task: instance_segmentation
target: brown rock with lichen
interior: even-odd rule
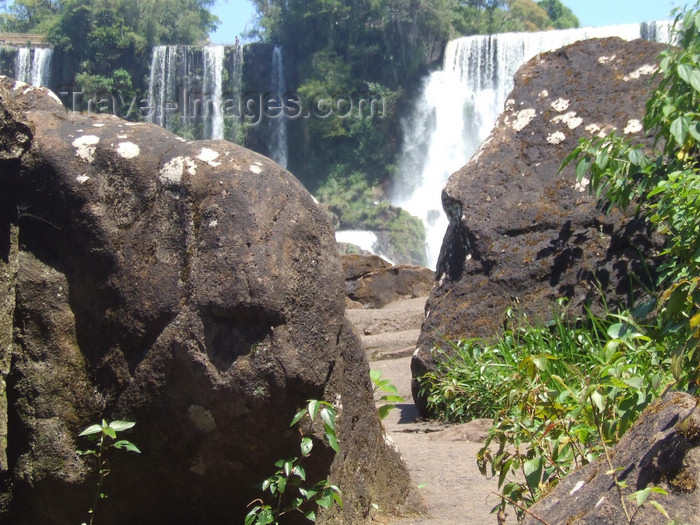
[[[110,497],[97,508],[97,523],[243,523],[248,503],[261,495],[254,485],[275,471],[274,461],[299,454],[299,432],[288,424],[297,410],[312,398],[327,400],[338,408],[337,429],[343,453],[335,455],[316,426],[313,453],[304,466],[310,480],[328,479],[342,488],[344,507],[320,514],[319,523],[368,523],[375,502],[387,514],[419,510],[422,503],[396,450],[386,442],[374,404],[367,359],[344,316],[344,285],[332,227],[323,211],[292,175],[262,156],[225,141],[188,142],[155,125],[123,121],[108,115],[71,114],[41,88],[24,88],[7,79],[0,79],[33,130],[34,142],[16,170],[2,174],[2,256],[11,277],[0,279],[3,309],[12,360],[7,375],[8,465],[0,470],[0,521],[18,525],[79,523],[86,518],[94,493],[94,463],[75,452],[87,445],[77,433],[95,421],[124,419],[138,422],[126,436],[144,452],[113,457],[104,490]]]
[[[658,502],[673,520],[690,525],[700,524],[700,491],[696,490],[700,479],[700,440],[687,433],[700,422],[700,411],[697,398],[678,392],[671,392],[651,404],[615,447],[611,449],[610,454],[618,480],[627,485],[619,490],[630,514],[635,513],[634,522],[649,525],[666,525],[669,521],[661,512],[648,503],[639,508],[630,494],[650,487],[659,487],[669,494],[652,493],[649,498]],[[619,492],[609,472],[610,468],[605,459],[602,457],[574,472],[561,481],[553,491],[529,509],[530,513],[552,524],[589,525],[605,523],[627,523]],[[534,525],[542,522],[530,516],[523,521],[523,525]]]
[[[437,267],[437,282],[426,305],[426,318],[419,341],[419,350],[411,363],[414,379],[435,367],[431,349],[436,345],[445,346],[444,338],[451,339],[490,335],[501,326],[507,308],[514,305],[534,318],[548,318],[555,298],[568,297],[573,311],[581,312],[601,288],[610,307],[633,300],[632,275],[647,277],[658,247],[642,222],[618,211],[606,217],[596,206],[596,199],[588,194],[585,185],[577,183],[573,164],[560,171],[560,166],[582,138],[614,130],[632,139],[650,142],[640,131],[651,80],[662,45],[639,40],[628,43],[616,37],[584,41],[533,58],[518,70],[514,88],[492,132],[468,164],[450,178],[443,192],[443,205],[450,220]],[[414,380],[414,400],[425,415],[427,409]]]

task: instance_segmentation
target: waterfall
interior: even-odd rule
[[[16,57],[15,70],[16,79],[26,83],[30,83],[31,77],[31,50],[26,47],[19,48]]]
[[[270,157],[281,166],[286,168],[288,159],[287,130],[287,126],[284,112],[282,111],[279,115],[271,120],[272,130],[270,148]],[[277,45],[273,49],[272,64],[272,72],[271,91],[274,96],[279,96],[281,102],[286,92],[286,86],[284,66],[281,46]]]
[[[448,222],[441,205],[441,192],[451,174],[463,166],[490,132],[513,86],[514,74],[521,65],[539,53],[551,51],[581,40],[614,36],[629,40],[652,36],[656,41],[669,42],[670,34],[668,21],[593,28],[582,28],[530,33],[511,33],[463,37],[449,42],[445,50],[443,69],[432,73],[424,81],[421,93],[410,116],[402,122],[403,132],[403,144],[398,178],[392,190],[392,204],[399,206],[423,220],[427,235],[426,252],[430,268],[435,269]]]
[[[53,53],[53,49],[39,47],[35,48],[21,47],[17,49],[15,63],[15,75],[17,79],[35,86],[49,86],[50,78],[51,61]]]
[[[205,134],[207,138],[214,139],[224,139],[223,91],[222,74],[224,62],[224,46],[207,46],[203,48],[203,56],[204,62],[202,87],[203,91],[205,127]]]
[[[241,92],[242,62],[242,51],[240,46],[157,46],[153,48],[149,81],[148,99],[150,111],[148,120],[189,138],[210,139],[236,138],[237,126],[231,126],[230,136],[226,137],[228,132],[226,126],[226,108],[233,107],[237,109]],[[229,78],[230,91],[224,91],[224,81]],[[232,116],[237,118],[238,114]]]
[[[30,83],[35,86],[48,86],[50,81],[51,60],[53,55],[53,48],[34,48],[30,79]]]

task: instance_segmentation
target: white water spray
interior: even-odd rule
[[[224,46],[207,46],[203,48],[203,58],[204,66],[202,86],[204,102],[204,111],[206,126],[206,138],[215,139],[224,139],[223,91],[222,74],[224,63]]]
[[[270,156],[276,163],[285,168],[287,167],[288,157],[287,132],[287,125],[284,112],[272,120],[272,130],[270,148]],[[286,84],[283,58],[281,46],[278,45],[274,47],[272,59],[272,73],[271,90],[272,94],[283,98],[286,91]]]
[[[425,79],[422,91],[411,116],[403,122],[404,142],[398,182],[393,191],[392,204],[399,206],[423,220],[427,235],[426,250],[429,266],[435,270],[443,238],[448,222],[441,205],[441,192],[451,174],[463,166],[490,132],[513,86],[513,75],[523,63],[539,53],[554,50],[578,41],[591,38],[617,36],[627,40],[640,38],[643,32],[659,41],[669,41],[668,22],[659,22],[592,28],[586,28],[530,33],[511,33],[464,37],[449,42],[445,51],[443,70],[434,72]]]

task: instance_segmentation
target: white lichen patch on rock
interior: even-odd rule
[[[72,143],[72,146],[76,148],[76,156],[88,162],[92,163],[94,160],[94,155],[96,150],[96,146],[99,142],[99,137],[92,135],[85,135],[75,139]]]
[[[643,126],[641,122],[637,119],[629,120],[626,126],[623,131],[624,134],[628,134],[637,133],[643,130]]]
[[[52,91],[48,89],[46,90],[46,94],[60,106],[63,106],[63,104],[59,97]]]
[[[118,137],[116,138],[123,139],[127,139],[128,137],[127,135],[121,134],[116,136]]]
[[[260,174],[262,171],[261,167],[253,164],[252,163],[249,167],[249,169],[252,173],[256,174]]]
[[[569,129],[575,129],[580,126],[583,122],[582,118],[577,116],[575,112],[572,111],[565,114],[554,117],[551,122],[556,124],[557,123],[562,122],[567,125]]]
[[[652,64],[647,64],[642,66],[636,70],[623,77],[623,81],[627,82],[634,79],[638,79],[642,76],[652,75],[657,70],[657,66]]]
[[[218,220],[214,219],[215,220],[211,220],[208,226],[210,227],[208,228],[214,228],[218,226]]]
[[[89,178],[86,174],[83,174],[78,176],[77,175],[76,180],[81,184],[83,184],[89,180]]]
[[[94,122],[93,127],[97,128],[101,128],[105,126],[105,124],[103,123],[95,123]]]
[[[164,185],[180,185],[185,168],[187,165],[188,171],[193,176],[197,169],[194,166],[194,162],[188,157],[179,156],[172,159],[161,168],[159,179]]]
[[[548,90],[544,89],[546,90],[542,90],[538,95],[539,100],[540,99],[546,98],[550,95],[549,94]]]
[[[213,167],[217,167],[222,163],[215,160],[219,157],[219,153],[209,148],[202,148],[199,155],[196,158],[201,161],[206,163]]]
[[[505,110],[508,111],[513,111],[515,107],[515,100],[513,99],[508,99],[505,104]]]
[[[598,58],[598,63],[601,64],[607,64],[615,60],[616,56],[617,55],[613,55],[611,56],[602,56]]]
[[[592,134],[596,134],[597,133],[602,129],[600,125],[595,123],[592,123],[585,127],[585,129],[588,133]]]
[[[585,192],[587,189],[590,181],[588,178],[584,177],[579,181],[576,181],[575,186],[574,184],[574,189],[579,192]]]
[[[188,415],[195,427],[204,432],[209,433],[216,430],[216,423],[214,418],[210,411],[199,405],[191,405],[188,409]]]
[[[122,142],[118,144],[117,153],[123,158],[127,159],[131,159],[137,157],[140,153],[140,149],[138,145],[134,143],[130,142]]]
[[[555,145],[560,143],[564,141],[566,138],[565,134],[559,131],[550,134],[547,138],[547,142],[550,144]]]
[[[526,127],[534,118],[537,110],[530,108],[519,111],[517,115],[515,123],[512,126],[515,131],[520,131]]]
[[[570,101],[562,98],[558,98],[558,99],[552,102],[551,106],[554,110],[558,112],[562,112],[568,109],[570,102]]]

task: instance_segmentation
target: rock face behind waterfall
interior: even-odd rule
[[[515,87],[492,133],[465,167],[452,176],[443,192],[443,205],[450,219],[436,273],[438,284],[432,291],[426,307],[426,318],[412,365],[414,378],[434,366],[431,348],[446,338],[491,335],[501,322],[507,307],[515,305],[531,314],[549,315],[554,299],[564,295],[580,306],[596,286],[603,286],[611,302],[627,297],[630,272],[644,273],[643,254],[648,255],[652,245],[641,224],[619,213],[604,217],[585,187],[577,184],[573,164],[559,173],[560,166],[582,137],[590,137],[613,130],[635,140],[644,140],[641,124],[657,58],[664,46],[640,40],[625,42],[617,38],[587,40],[553,52],[537,56],[520,68],[515,79]],[[422,411],[426,410],[414,380],[414,396]]]
[[[343,277],[331,224],[312,198],[289,173],[263,157],[225,141],[187,142],[154,125],[128,123],[115,117],[70,114],[46,92],[0,77],[3,148],[6,130],[34,141],[19,163],[21,147],[1,155],[0,262],[1,391],[0,396],[0,522],[16,524],[75,524],[86,520],[95,485],[94,461],[75,452],[89,445],[77,434],[94,421],[122,419],[138,422],[124,437],[139,445],[142,455],[118,452],[109,458],[111,471],[104,488],[109,498],[99,503],[97,522],[145,524],[242,523],[249,502],[260,495],[253,486],[274,471],[277,459],[299,456],[300,435],[288,422],[309,398],[322,398],[337,405],[341,454],[335,455],[319,436],[305,468],[311,480],[328,477],[343,490],[344,510],[321,515],[320,522],[366,523],[374,502],[385,512],[413,511],[422,504],[397,453],[386,441],[374,407],[366,357],[344,317]]]

